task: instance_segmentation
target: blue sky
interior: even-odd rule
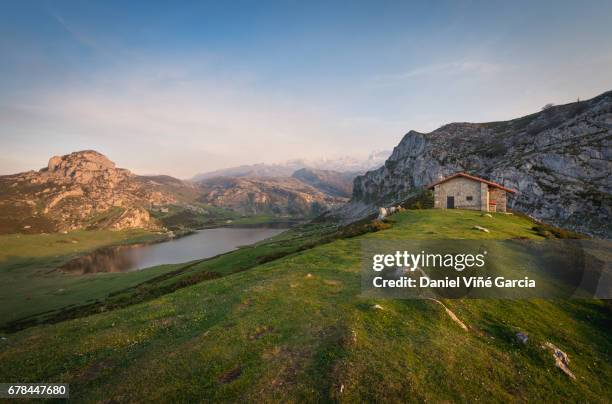
[[[0,174],[42,167],[50,156],[82,149],[97,149],[121,165],[140,173],[165,173],[187,178],[198,172],[240,164],[283,161],[296,158],[332,158],[346,155],[365,156],[372,150],[391,149],[409,129],[429,131],[452,121],[490,121],[508,119],[536,111],[548,102],[562,103],[589,98],[612,88],[612,2],[430,1],[426,2],[346,1],[127,2],[113,1],[1,1],[0,5]]]

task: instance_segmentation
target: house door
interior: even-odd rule
[[[447,199],[447,208],[450,209],[454,209],[455,207],[454,200],[454,196],[448,196]]]

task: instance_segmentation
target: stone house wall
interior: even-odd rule
[[[496,212],[506,212],[506,191],[494,187],[490,187],[489,190],[490,200],[496,202]]]
[[[488,211],[489,209],[490,196],[489,193],[489,188],[487,184],[482,182],[479,182],[480,188],[480,210],[483,211]]]
[[[487,185],[483,183],[462,177],[458,177],[434,186],[434,208],[447,209],[447,196],[454,196],[454,207],[458,209],[487,210],[488,204],[488,198]],[[483,204],[483,199],[487,203]]]

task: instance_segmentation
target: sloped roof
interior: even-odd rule
[[[487,184],[492,187],[498,188],[507,192],[516,193],[516,191],[512,189],[505,187],[500,184],[478,177],[470,175],[463,172],[459,172],[452,175],[442,179],[427,186],[429,190],[437,185],[458,177],[463,177],[480,182]]]

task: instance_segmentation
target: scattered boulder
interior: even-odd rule
[[[490,232],[490,230],[486,228],[476,225],[475,224],[473,228],[480,231],[488,233]]]
[[[428,299],[431,300],[437,303],[443,307],[451,319],[456,323],[463,329],[466,331],[469,331],[468,327],[456,316],[456,314],[440,301],[436,299],[432,298]]]
[[[522,332],[518,332],[516,335],[517,340],[522,343],[525,344],[526,344],[528,340],[528,336],[526,333]]]
[[[542,348],[551,350],[552,353],[555,360],[555,366],[557,367],[570,378],[575,380],[576,378],[569,368],[569,363],[570,361],[568,355],[556,346],[550,342],[546,342],[546,343],[542,345]]]

